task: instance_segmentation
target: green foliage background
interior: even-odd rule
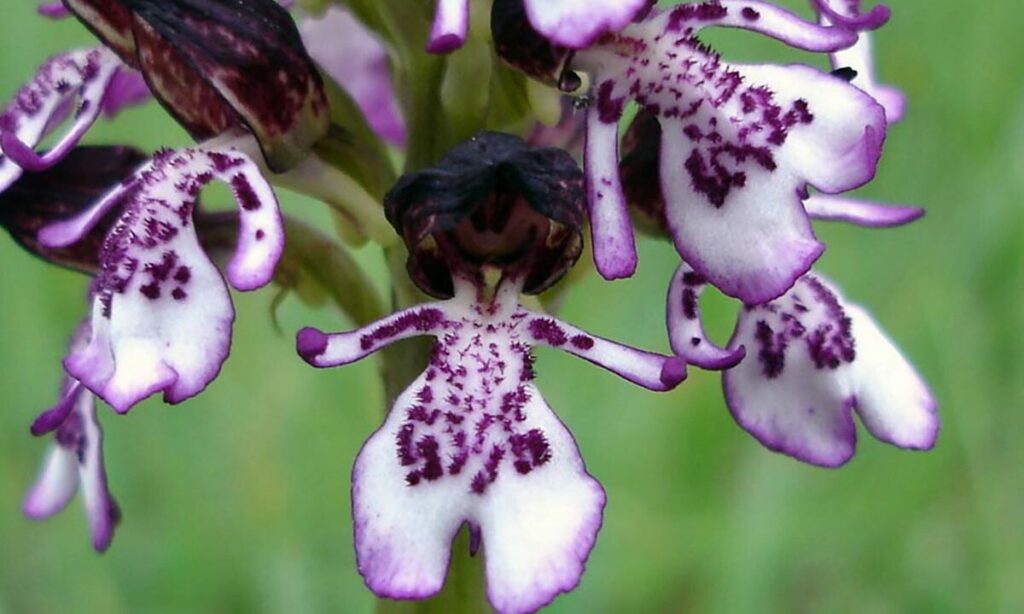
[[[639,390],[580,361],[542,350],[539,357],[540,387],[577,437],[590,469],[610,493],[605,525],[579,590],[555,602],[552,612],[1024,612],[1024,351],[1024,87],[1023,4],[1006,1],[973,6],[929,0],[899,0],[893,20],[876,39],[882,77],[905,88],[911,102],[906,121],[892,128],[878,179],[862,193],[889,201],[922,203],[929,209],[925,220],[904,229],[871,231],[836,225],[818,226],[830,247],[819,267],[842,285],[848,297],[868,306],[929,379],[940,401],[943,428],[937,449],[928,454],[901,452],[862,435],[856,459],[840,471],[815,469],[766,451],[732,422],[723,405],[718,375],[695,371],[681,388],[663,396]],[[22,518],[19,507],[47,444],[28,435],[28,423],[55,398],[67,336],[85,312],[85,278],[47,266],[0,239],[0,612],[369,612],[374,602],[354,570],[347,476],[360,444],[381,421],[382,390],[370,361],[343,369],[315,372],[294,356],[292,332],[309,323],[336,330],[349,326],[329,309],[311,310],[289,298],[280,313],[285,335],[274,333],[269,316],[273,289],[239,297],[234,351],[220,378],[199,398],[174,408],[152,399],[122,418],[104,409],[109,477],[126,517],[109,554],[92,554],[79,501],[55,519],[38,525]],[[646,241],[637,278],[612,284],[589,279],[570,294],[563,316],[597,333],[664,350],[663,300],[676,257],[666,244]],[[34,1],[5,4],[0,26],[0,98],[7,98],[49,53],[93,42],[75,22],[50,23],[34,17]],[[130,142],[150,147],[188,141],[155,104],[91,131],[88,142]],[[717,32],[714,42],[727,57],[749,60],[765,57],[821,62],[750,35]],[[717,339],[727,338],[735,307],[712,297],[708,310]],[[323,222],[310,202],[283,194],[284,206],[294,214]],[[359,257],[380,273],[379,255],[368,247]]]

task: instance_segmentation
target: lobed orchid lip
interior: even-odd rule
[[[840,221],[873,228],[884,228],[900,226],[913,222],[924,216],[925,210],[919,207],[903,205],[888,205],[874,201],[824,194],[814,194],[804,201],[805,211],[814,219],[830,221]]]
[[[867,313],[858,306],[846,304],[830,284],[819,276],[809,275],[802,278],[786,295],[771,303],[748,307],[742,311],[730,347],[743,343],[752,348],[745,360],[722,375],[727,404],[737,423],[770,449],[822,467],[838,467],[851,460],[857,440],[853,414],[857,413],[870,433],[880,440],[905,449],[924,450],[934,447],[939,428],[935,401],[923,380]]]
[[[234,313],[224,281],[199,244],[193,215],[201,189],[216,178],[232,187],[240,211],[237,247],[226,268],[226,277],[239,291],[253,290],[269,283],[283,250],[284,230],[276,198],[254,161],[235,149],[206,147],[160,152],[88,209],[71,219],[42,228],[39,242],[50,247],[63,247],[86,237],[98,222],[119,207],[120,214],[104,242],[100,255],[100,272],[93,285],[92,335],[88,343],[72,351],[64,362],[68,373],[123,414],[140,400],[162,390],[166,401],[177,404],[203,390],[216,376],[229,351]]]
[[[532,612],[577,585],[601,524],[605,498],[603,488],[588,474],[570,433],[546,405],[534,384],[532,348],[539,345],[566,351],[652,390],[668,390],[684,380],[687,366],[680,358],[641,351],[592,335],[548,315],[532,313],[518,303],[524,280],[508,275],[494,288],[488,288],[480,275],[454,278],[454,296],[447,300],[413,307],[351,332],[329,334],[307,327],[296,336],[296,349],[302,358],[317,368],[350,364],[405,338],[427,335],[437,338],[428,367],[396,401],[383,426],[363,445],[353,469],[352,490],[357,565],[368,587],[383,598],[420,599],[436,594],[444,584],[453,536],[467,523],[474,535],[472,549],[484,548],[488,599],[501,612]]]

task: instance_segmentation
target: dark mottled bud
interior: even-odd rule
[[[565,66],[572,54],[571,50],[553,44],[535,30],[528,19],[523,0],[494,0],[491,17],[492,34],[496,50],[499,56],[514,67],[532,77],[559,87],[569,92],[574,91],[580,86],[580,79],[574,73],[565,71]]]
[[[576,261],[581,253],[585,200],[582,172],[572,156],[556,148],[532,149],[518,137],[500,133],[484,132],[451,150],[437,167],[404,175],[384,199],[388,218],[405,240],[411,254],[407,265],[410,275],[420,288],[434,296],[444,298],[453,296],[452,273],[456,270],[474,273],[484,265],[497,265],[508,273],[524,275],[524,293],[539,293],[556,283]]]
[[[103,240],[119,214],[116,209],[107,215],[83,240],[65,248],[55,249],[42,246],[37,239],[37,232],[46,225],[73,217],[93,205],[103,194],[129,176],[145,161],[146,157],[142,152],[128,147],[100,146],[84,146],[76,148],[52,168],[36,173],[26,173],[0,195],[0,223],[23,248],[45,260],[76,270],[91,273],[98,269],[98,258]]]
[[[662,129],[655,115],[641,108],[623,137],[621,149],[623,153],[620,163],[620,173],[624,192],[638,228],[657,236],[664,236],[668,233],[665,215],[665,203],[661,189],[659,162],[662,134]]]
[[[291,15],[274,0],[64,0],[67,7],[126,62],[141,71],[154,94],[193,136],[202,141],[241,125],[256,135],[271,170],[284,171],[296,165],[305,157],[310,147],[326,134],[329,123],[328,105],[320,76],[307,53]]]

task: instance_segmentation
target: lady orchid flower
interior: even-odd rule
[[[870,96],[838,77],[806,66],[728,65],[696,38],[703,29],[714,26],[740,28],[768,35],[800,49],[825,53],[853,45],[858,35],[848,30],[809,23],[771,4],[755,1],[726,0],[719,2],[687,3],[656,13],[596,41],[594,45],[565,56],[561,65],[553,65],[564,88],[578,85],[577,73],[587,74],[593,84],[585,152],[589,209],[597,268],[607,279],[629,276],[636,267],[636,254],[619,170],[618,124],[630,99],[657,119],[662,131],[659,167],[667,222],[680,255],[722,291],[750,303],[764,302],[782,294],[821,254],[824,246],[816,240],[801,202],[809,184],[826,193],[845,192],[872,179],[886,131],[884,111]],[[498,0],[506,13],[514,13],[517,0]],[[511,62],[529,67],[531,62],[512,56]],[[502,40],[503,28],[497,27],[494,38]]]
[[[601,0],[585,2],[578,0],[525,0],[525,9],[533,28],[553,44],[573,49],[585,48],[605,32],[621,29],[653,4],[653,0]],[[427,50],[433,53],[447,53],[459,48],[465,43],[469,28],[470,0],[437,0],[435,16],[429,39]]]
[[[669,390],[685,378],[685,364],[677,359],[634,349],[592,335],[547,315],[533,312],[519,302],[520,293],[537,293],[557,282],[579,256],[582,243],[583,178],[571,156],[557,149],[528,149],[519,138],[485,132],[451,151],[438,167],[404,176],[386,198],[387,214],[410,247],[409,273],[423,290],[444,300],[414,307],[352,332],[329,335],[308,327],[297,335],[298,354],[317,368],[349,364],[404,338],[426,335],[436,338],[426,370],[397,398],[383,426],[364,444],[353,469],[352,492],[358,566],[369,587],[382,597],[423,598],[437,593],[444,583],[453,537],[466,524],[473,535],[473,549],[485,547],[488,598],[502,612],[531,612],[577,584],[600,525],[605,498],[602,487],[587,473],[574,439],[544,401],[534,383],[533,346],[548,346],[570,352],[650,390]]]

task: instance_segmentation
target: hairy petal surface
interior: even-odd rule
[[[532,346],[545,345],[574,353],[646,387],[662,391],[677,384],[686,374],[679,359],[643,352],[594,337],[550,317],[533,314],[517,304],[522,282],[504,282],[490,300],[474,283],[457,279],[455,298],[406,310],[354,332],[329,335],[305,328],[297,338],[298,353],[310,363],[319,367],[350,363],[399,339],[425,334],[437,337],[427,369],[397,400],[383,426],[367,442],[354,465],[352,494],[358,567],[369,587],[381,596],[404,599],[429,597],[441,590],[447,571],[452,539],[465,523],[481,536],[486,559],[488,597],[495,608],[503,612],[533,612],[577,584],[600,526],[605,497],[602,488],[586,471],[575,442],[534,387]]]
[[[4,150],[0,158],[0,191],[4,190],[20,177],[23,170],[39,171],[52,167],[74,147],[100,114],[103,100],[117,72],[123,65],[116,55],[103,48],[72,51],[52,57],[42,66],[32,82],[22,88],[0,116],[0,142]],[[69,128],[48,153],[39,156],[33,149],[69,115],[73,115]]]
[[[856,432],[852,413],[856,412],[873,435],[883,441],[907,449],[929,449],[934,445],[939,425],[933,397],[919,375],[866,312],[857,306],[845,305],[836,291],[818,276],[804,276],[784,297],[770,303],[746,308],[741,315],[730,347],[747,346],[747,359],[724,373],[723,383],[729,408],[737,422],[768,448],[820,466],[835,467],[846,463],[855,452]]]
[[[215,179],[230,184],[240,208],[240,228],[236,251],[227,266],[227,277],[238,290],[253,290],[268,283],[283,249],[284,234],[277,202],[269,185],[249,158],[234,150],[219,151],[194,148],[160,153],[130,179],[113,190],[92,209],[72,220],[43,229],[40,242],[56,246],[73,243],[110,209],[119,205],[124,211],[103,244],[100,273],[93,286],[92,338],[87,347],[71,353],[64,363],[69,372],[120,412],[126,412],[141,399],[162,390],[167,401],[175,404],[197,394],[215,377],[228,353],[234,314],[225,284],[198,242],[192,217],[201,188]]]
[[[666,221],[680,254],[695,270],[726,293],[755,305],[781,295],[821,255],[822,249],[800,204],[808,184],[830,194],[851,189],[873,178],[886,128],[884,112],[870,97],[839,78],[805,66],[730,66],[694,38],[702,28],[715,25],[741,27],[772,35],[801,48],[826,51],[854,43],[856,35],[848,31],[811,24],[781,10],[752,2],[684,4],[603,38],[599,45],[576,54],[571,67],[591,73],[594,83],[594,113],[601,123],[613,126],[622,116],[627,100],[632,99],[659,122],[662,130],[659,169]],[[600,183],[618,185],[604,164],[587,169],[595,193]],[[588,160],[617,159],[612,138],[604,138],[601,152],[588,152]],[[602,242],[595,241],[596,262],[612,259],[601,254]]]

